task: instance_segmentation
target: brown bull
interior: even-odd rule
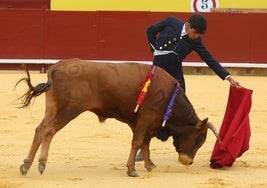
[[[164,127],[161,126],[165,112],[175,86],[176,80],[163,70],[157,67],[153,78],[145,99],[138,112],[134,113],[136,103],[140,90],[140,86],[143,80],[151,69],[151,66],[143,64],[127,63],[116,64],[91,62],[77,59],[62,60],[49,68],[48,75],[48,81],[33,87],[31,83],[29,72],[27,71],[27,77],[20,80],[17,84],[21,81],[26,81],[29,87],[28,92],[22,96],[22,107],[27,107],[30,103],[32,98],[46,92],[46,108],[44,118],[40,124],[36,129],[34,138],[29,153],[20,168],[21,175],[26,175],[34,159],[36,152],[42,143],[38,169],[41,174],[44,172],[48,156],[48,152],[51,141],[54,135],[74,118],[85,111],[90,111],[96,114],[100,122],[104,121],[108,118],[114,118],[129,125],[133,133],[132,145],[127,164],[128,169],[127,174],[130,176],[138,176],[135,167],[135,157],[138,150],[141,149],[144,157],[145,168],[150,172],[155,166],[150,158],[149,144],[152,137],[156,136],[162,140],[167,140],[170,135],[174,140],[174,145],[179,155],[179,161],[185,165],[191,164],[197,151],[205,141],[208,127],[212,129],[214,133],[218,136],[216,129],[206,119],[201,121],[196,114],[194,109],[182,90],[180,90],[175,100],[170,118]]]

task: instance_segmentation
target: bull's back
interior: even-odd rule
[[[107,91],[107,93],[109,89],[116,89],[111,92],[116,93],[126,89],[132,91],[136,90],[140,85],[142,81],[151,69],[149,65],[134,63],[107,63],[88,61],[77,59],[70,59],[61,61],[56,64],[49,70],[49,74],[55,71],[53,81],[54,83],[59,81],[63,84],[67,84],[66,88],[71,90],[75,88],[86,88],[90,87],[96,92],[100,92]]]
[[[122,117],[126,119],[132,119],[134,115],[133,111],[135,107],[138,96],[140,92],[140,88],[144,79],[150,71],[151,67],[150,65],[134,63],[109,63],[91,62],[77,59],[63,60],[56,64],[50,69],[49,74],[54,73],[52,91],[54,100],[60,105],[68,106],[73,109],[78,109],[81,111],[89,110],[107,117],[112,117],[125,121],[127,120],[120,119]],[[154,90],[158,89],[161,86],[164,93],[165,88],[173,79],[166,72],[159,68],[156,68],[155,73],[155,77],[152,81]]]

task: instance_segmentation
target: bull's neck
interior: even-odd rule
[[[199,119],[192,105],[186,96],[183,92],[180,92],[177,96],[174,107],[172,111],[172,117],[170,117],[175,119],[175,121],[180,121],[178,122],[180,123],[176,122],[176,124],[184,124],[195,126],[198,123]]]

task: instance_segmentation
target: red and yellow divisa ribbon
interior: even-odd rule
[[[135,113],[137,112],[139,108],[142,104],[147,93],[149,87],[151,83],[152,79],[154,75],[155,70],[155,66],[152,66],[151,70],[145,79],[145,80],[140,93],[136,103],[137,103],[137,104],[134,111]]]

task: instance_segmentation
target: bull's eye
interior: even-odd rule
[[[198,146],[199,146],[204,143],[205,139],[206,139],[206,135],[204,134],[202,134],[198,136],[195,141],[195,145]]]

